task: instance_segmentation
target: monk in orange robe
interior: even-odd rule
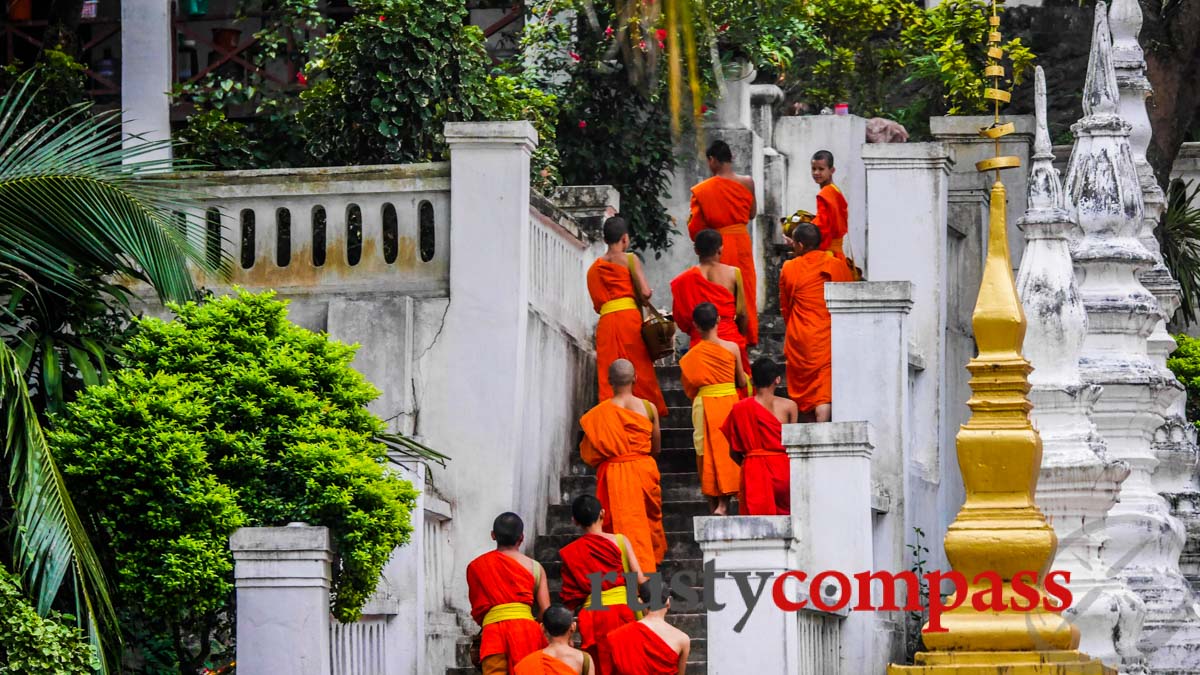
[[[671,282],[673,302],[673,315],[678,329],[688,334],[693,345],[701,341],[700,332],[691,319],[695,307],[704,302],[712,303],[717,309],[719,317],[717,337],[738,344],[744,372],[749,372],[750,366],[747,350],[747,324],[746,294],[740,269],[720,262],[720,258],[723,247],[721,234],[715,230],[703,230],[696,235],[694,248],[698,258],[698,265],[683,272]]]
[[[758,215],[753,178],[734,173],[732,165],[732,151],[724,141],[714,141],[706,152],[709,169],[713,175],[692,188],[690,216],[688,227],[690,237],[695,240],[699,232],[707,228],[720,231],[724,244],[720,262],[738,267],[741,272],[746,295],[747,324],[745,334],[749,345],[758,343],[757,292],[757,279],[753,256],[753,246],[747,225]]]
[[[616,675],[685,675],[690,648],[690,639],[687,634],[666,622],[666,615],[670,607],[669,587],[664,582],[654,598],[655,593],[648,582],[639,586],[639,596],[649,607],[645,617],[639,621],[623,626],[609,635]]]
[[[779,368],[770,357],[762,357],[753,364],[752,373],[755,395],[740,402],[733,407],[722,429],[730,443],[732,458],[742,466],[742,488],[739,494],[739,515],[790,515],[790,463],[781,438],[782,424],[796,423],[798,411],[796,404],[789,399],[775,396],[775,391],[780,383]]]
[[[728,515],[729,500],[740,488],[740,469],[730,456],[729,444],[721,430],[727,416],[738,399],[738,389],[747,386],[738,346],[717,336],[718,313],[712,303],[702,303],[693,310],[692,320],[700,331],[701,337],[680,360],[681,380],[686,395],[693,400],[693,436],[702,491],[708,499],[713,515]]]
[[[591,675],[596,672],[594,664],[588,654],[571,646],[571,639],[576,630],[577,625],[571,611],[562,605],[556,604],[547,608],[543,615],[543,625],[549,638],[548,646],[527,656],[516,665],[512,675]]]
[[[659,417],[650,403],[633,395],[636,376],[633,365],[625,359],[618,359],[610,365],[608,375],[615,394],[585,414],[580,421],[584,436],[579,448],[583,461],[597,470],[597,496],[604,510],[602,531],[610,533],[620,532],[631,542],[633,551],[645,572],[654,572],[665,556],[667,546],[662,521],[662,497],[659,470],[655,459],[661,447]]]
[[[786,322],[785,352],[787,368],[786,375],[789,395],[799,408],[801,421],[825,422],[830,420],[832,395],[831,372],[831,318],[825,303],[824,283],[850,281],[849,267],[829,251],[819,250],[820,232],[814,224],[802,223],[793,230],[793,249],[797,256],[784,264],[780,277],[781,313]]]
[[[498,547],[476,558],[467,567],[466,572],[472,618],[483,628],[480,650],[484,675],[505,675],[527,655],[543,648],[547,643],[537,619],[549,604],[549,591],[545,573],[540,564],[519,552],[523,539],[523,522],[516,513],[503,513],[495,519],[491,535]]]
[[[605,254],[594,262],[587,273],[587,286],[596,311],[600,316],[596,329],[597,372],[599,381],[599,400],[603,401],[612,397],[613,389],[605,376],[610,364],[617,359],[627,359],[632,363],[637,373],[634,395],[652,402],[660,417],[667,414],[667,408],[657,380],[655,368],[641,334],[643,319],[635,291],[635,284],[642,299],[647,301],[653,293],[646,280],[641,263],[635,255],[626,251],[630,242],[628,226],[622,217],[614,216],[605,222],[603,232],[608,248]]]
[[[640,584],[644,579],[636,553],[623,535],[604,533],[602,527],[604,509],[598,499],[591,495],[581,495],[572,502],[572,517],[584,534],[560,550],[562,585],[559,598],[571,610],[578,610],[578,626],[582,648],[591,656],[599,675],[610,675],[613,671],[611,651],[608,644],[608,634],[623,625],[638,620],[628,604],[625,575],[630,575]],[[602,606],[594,606],[592,577],[599,574]]]
[[[838,258],[844,258],[843,241],[848,232],[848,203],[841,191],[832,181],[835,171],[833,154],[826,150],[820,150],[813,155],[810,165],[812,178],[820,187],[817,197],[817,213],[812,222],[816,225],[821,234],[819,249],[832,251]]]

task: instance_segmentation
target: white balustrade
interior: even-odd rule
[[[531,308],[550,324],[558,327],[583,344],[590,343],[590,336],[595,324],[595,317],[586,286],[586,272],[596,256],[587,239],[570,219],[557,213],[545,202],[531,206],[530,253],[529,259],[530,288],[529,299]]]

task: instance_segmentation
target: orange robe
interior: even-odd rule
[[[848,204],[841,190],[831,183],[821,188],[817,196],[817,213],[813,221],[821,234],[820,250],[831,250],[839,257],[843,256],[843,240],[848,232]]]
[[[747,342],[752,345],[758,343],[758,324],[756,299],[757,279],[754,263],[752,242],[748,230],[748,225],[754,205],[754,195],[748,188],[735,180],[718,176],[714,176],[692,187],[691,212],[688,227],[690,237],[694,240],[700,231],[707,228],[716,229],[722,236],[723,242],[722,263],[738,267],[741,271],[746,294],[746,303],[748,323]]]
[[[599,400],[606,400],[612,397],[612,388],[608,381],[608,369],[612,362],[621,358],[629,359],[635,367],[636,375],[633,392],[635,396],[650,401],[662,417],[668,412],[657,378],[653,362],[642,338],[641,329],[643,321],[641,311],[635,307],[607,312],[604,304],[624,298],[631,300],[635,297],[632,278],[628,267],[597,259],[589,269],[587,275],[587,286],[596,312],[601,314],[596,329],[597,372],[599,383]]]
[[[616,572],[616,580],[602,582],[601,591],[626,585],[624,575],[626,563],[619,547],[607,538],[592,534],[585,534],[560,550],[562,584],[560,599],[571,611],[580,608],[588,601],[591,591],[590,574]],[[607,636],[618,627],[637,620],[634,613],[627,604],[614,604],[597,608],[581,608],[577,619],[582,649],[591,655],[597,675],[610,675],[613,671],[611,651]]]
[[[617,629],[610,636],[616,675],[677,675],[679,654],[656,633],[641,622],[636,622]]]
[[[515,668],[512,675],[578,675],[578,671],[566,663],[539,650],[525,657]]]
[[[710,302],[717,308],[719,319],[717,330],[720,338],[733,342],[740,347],[744,372],[750,372],[750,363],[748,358],[746,337],[737,329],[736,317],[745,312],[745,291],[740,279],[737,287],[741,297],[737,297],[726,288],[705,278],[698,267],[693,267],[678,275],[671,283],[673,302],[673,316],[678,329],[688,334],[693,345],[701,341],[700,332],[692,322],[692,314],[696,306],[705,302]]]
[[[651,456],[653,424],[648,417],[618,406],[607,400],[587,412],[579,421],[585,435],[579,447],[583,461],[597,470],[597,497],[605,510],[603,529],[609,533],[619,532],[629,540],[644,573],[654,572],[665,556],[667,546],[662,520],[662,495],[657,461]]]
[[[755,399],[749,398],[735,404],[722,428],[733,451],[743,453],[745,457],[742,464],[742,489],[739,495],[739,515],[790,515],[790,463],[781,440],[782,425],[775,415]]]
[[[842,282],[851,280],[848,266],[830,251],[809,251],[803,255],[785,262],[780,275],[780,305],[782,315],[786,322],[785,354],[788,393],[801,411],[809,411],[822,404],[831,403],[831,322],[824,295],[825,282]]]
[[[707,496],[734,495],[740,490],[741,470],[731,458],[729,444],[721,429],[730,411],[739,399],[733,388],[736,375],[736,357],[720,345],[706,341],[699,341],[679,361],[682,385],[687,396],[693,400],[693,426],[698,468],[703,494]],[[701,389],[727,384],[726,391],[707,393]]]
[[[535,579],[529,570],[519,561],[498,551],[491,551],[476,558],[468,566],[466,571],[472,618],[483,627],[481,641],[480,658],[504,654],[510,667],[527,655],[542,649],[548,645],[540,624],[533,619],[521,618],[504,620],[484,625],[485,617],[492,608],[509,603],[519,603],[532,607],[534,603]]]

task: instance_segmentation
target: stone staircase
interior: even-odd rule
[[[659,383],[669,410],[662,422],[662,452],[658,458],[663,498],[663,514],[668,550],[658,570],[666,580],[681,571],[693,572],[699,589],[703,564],[701,551],[694,538],[693,517],[708,515],[708,503],[701,492],[692,437],[691,403],[682,390],[679,367],[674,362],[656,367]],[[545,532],[535,539],[533,555],[546,569],[552,602],[557,601],[561,583],[559,550],[580,535],[572,519],[569,505],[578,495],[594,493],[596,485],[595,471],[582,462],[576,445],[570,449],[571,457],[567,475],[560,477],[560,503],[548,506]],[[750,354],[751,361],[764,353],[783,363],[784,324],[778,309],[778,272],[787,250],[780,246],[767,261],[768,285],[764,311],[760,315],[760,343]],[[674,611],[668,615],[668,621],[692,637],[688,672],[699,675],[707,672],[707,616],[703,613],[685,613]],[[464,640],[458,647],[458,666],[447,669],[447,675],[468,675],[479,672],[469,665],[469,640]],[[786,396],[786,384],[779,389],[779,395]],[[731,512],[737,514],[737,502],[735,497]]]

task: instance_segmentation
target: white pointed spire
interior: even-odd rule
[[[1048,129],[1046,107],[1046,87],[1043,69],[1039,65],[1035,71],[1035,105],[1036,127],[1033,158],[1028,190],[1028,202],[1027,216],[1034,212],[1063,208],[1063,196],[1061,182],[1058,170],[1053,165],[1054,156]]]
[[[1096,4],[1092,45],[1083,94],[1083,108],[1085,115],[1097,115],[1116,114],[1118,109],[1119,95],[1112,59],[1112,46],[1107,14],[1107,6],[1102,0]]]

